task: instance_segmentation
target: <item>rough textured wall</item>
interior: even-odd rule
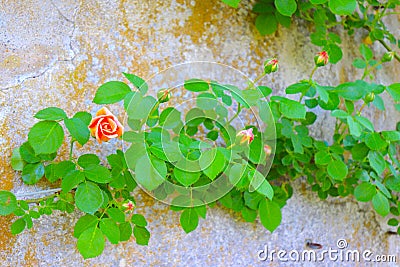
[[[27,137],[28,129],[36,122],[31,118],[38,110],[48,106],[60,106],[71,114],[81,110],[95,111],[98,107],[91,103],[96,87],[110,79],[122,80],[121,71],[133,72],[145,78],[175,64],[199,60],[219,62],[237,68],[254,79],[261,70],[262,61],[275,54],[280,60],[280,72],[262,81],[281,94],[285,86],[304,77],[312,67],[312,57],[319,49],[309,43],[309,26],[294,22],[290,29],[281,29],[273,36],[261,37],[253,25],[255,15],[249,12],[252,4],[245,0],[236,11],[215,0],[175,0],[67,1],[14,1],[0,0],[0,188],[21,192],[48,188],[47,184],[41,183],[34,187],[25,187],[9,165],[12,148],[21,144]],[[108,244],[103,255],[85,262],[77,251],[72,233],[74,223],[80,214],[55,214],[36,221],[33,228],[14,238],[8,231],[12,217],[0,218],[0,261],[3,266],[64,266],[69,265],[104,266],[201,266],[258,265],[257,251],[267,245],[272,249],[303,249],[306,238],[335,249],[337,238],[346,238],[351,249],[370,249],[375,253],[400,255],[400,240],[398,236],[386,235],[385,221],[377,216],[369,204],[361,205],[350,198],[319,201],[309,188],[299,181],[295,187],[294,196],[283,210],[283,223],[272,235],[259,224],[244,223],[237,215],[222,208],[208,210],[207,220],[202,220],[197,230],[187,235],[179,226],[179,214],[139,192],[138,207],[149,219],[152,236],[148,247],[137,246],[134,241],[115,246]],[[364,37],[360,34],[353,38],[342,34],[344,57],[340,64],[326,67],[315,75],[316,80],[332,85],[353,80],[361,75],[351,67],[352,58],[357,54],[357,43]],[[370,115],[381,129],[392,129],[399,115],[391,106],[386,112],[370,111]],[[400,64],[390,63],[377,76],[378,81],[388,84],[399,80]],[[332,122],[321,119],[313,134],[322,137],[331,131]],[[391,17],[388,21],[396,35],[400,35],[399,18]],[[105,153],[113,147],[101,147],[91,142],[92,149]],[[377,45],[374,50],[382,52],[381,48]],[[261,265],[279,265],[265,262]],[[66,146],[60,154],[66,154]]]

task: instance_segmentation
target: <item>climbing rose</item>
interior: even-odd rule
[[[278,65],[278,60],[275,58],[271,58],[273,59],[269,59],[264,62],[264,72],[267,74],[271,74],[269,73],[275,72],[277,71],[279,66]]]
[[[92,119],[90,125],[88,126],[92,136],[96,138],[99,143],[105,142],[109,141],[110,139],[122,136],[124,129],[120,122],[118,120],[107,108],[103,107],[96,113],[96,117]]]

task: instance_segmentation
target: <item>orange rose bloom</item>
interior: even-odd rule
[[[109,141],[110,139],[122,136],[124,129],[120,122],[118,120],[107,108],[103,107],[96,113],[96,117],[92,119],[91,123],[88,127],[90,131],[92,136],[96,138],[99,143],[105,142]]]

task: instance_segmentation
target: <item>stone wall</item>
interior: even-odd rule
[[[121,73],[125,71],[147,78],[166,68],[180,63],[194,61],[210,61],[222,63],[238,69],[253,79],[262,71],[262,62],[275,54],[280,59],[280,71],[262,82],[282,94],[285,86],[305,77],[313,65],[312,58],[319,48],[309,44],[309,26],[295,20],[290,30],[282,28],[273,36],[261,37],[254,26],[255,15],[250,12],[252,4],[244,0],[239,9],[232,9],[216,0],[160,0],[50,1],[44,0],[12,1],[0,0],[0,151],[0,188],[19,193],[49,187],[44,182],[32,187],[25,187],[9,164],[12,149],[26,140],[29,127],[36,123],[32,116],[41,108],[58,105],[70,114],[82,110],[93,112],[98,108],[91,101],[97,86],[110,79],[124,80]],[[80,214],[55,214],[36,221],[33,228],[16,237],[9,233],[11,217],[0,217],[0,261],[3,266],[166,266],[221,266],[258,265],[257,251],[267,245],[271,249],[304,249],[305,239],[311,239],[327,248],[336,246],[337,238],[345,238],[352,249],[369,249],[378,254],[394,254],[400,257],[400,240],[398,236],[386,235],[385,221],[377,216],[369,204],[361,205],[352,198],[319,200],[301,180],[295,183],[294,195],[283,210],[283,222],[272,235],[259,223],[253,224],[245,223],[236,215],[221,207],[210,209],[196,231],[186,235],[179,225],[179,214],[138,191],[138,208],[149,219],[151,236],[149,247],[140,247],[133,241],[115,246],[108,244],[102,256],[84,261],[75,248],[76,239],[72,236],[73,226]],[[361,33],[352,38],[341,33],[344,58],[338,65],[330,65],[317,72],[315,78],[322,83],[332,85],[357,79],[362,75],[350,65],[358,51],[357,44],[365,37]],[[377,125],[377,129],[393,129],[400,115],[389,104],[386,113],[371,109],[368,114]],[[400,64],[393,62],[385,65],[384,70],[377,74],[377,80],[385,84],[399,82]],[[329,136],[333,124],[323,116],[313,133],[317,137]],[[399,18],[391,17],[387,20],[396,35],[400,36]],[[95,151],[104,153],[113,147],[101,147],[90,141],[89,145]],[[375,45],[374,50],[383,54],[382,47]],[[67,155],[67,147],[63,146],[61,154]],[[275,263],[265,262],[260,265],[279,265]]]

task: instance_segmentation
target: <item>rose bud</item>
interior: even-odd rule
[[[248,128],[250,129],[240,131],[237,135],[242,137],[240,143],[241,144],[245,143],[246,141],[249,145],[254,139],[253,128]]]
[[[125,212],[130,212],[134,210],[135,206],[135,205],[130,199],[129,201],[121,205],[125,208]]]
[[[394,56],[394,52],[392,51],[390,52],[386,52],[383,56],[381,61],[384,62],[389,62],[393,60]]]
[[[324,51],[317,53],[317,54],[314,58],[315,63],[317,67],[319,67],[327,65],[329,60],[329,56],[327,52],[325,51]]]
[[[266,144],[265,146],[264,144],[264,151],[267,157],[269,157],[271,155],[272,151],[271,147],[270,146]]]
[[[366,103],[370,103],[370,102],[374,101],[375,97],[375,96],[374,92],[371,92],[367,94],[364,99]]]
[[[118,120],[107,108],[103,107],[96,113],[96,117],[92,119],[92,120],[88,127],[90,131],[92,136],[96,138],[99,143],[105,142],[109,141],[110,139],[122,136],[124,129],[120,122]]]
[[[159,103],[163,103],[169,101],[171,96],[169,89],[162,89],[158,91],[157,96]]]
[[[264,63],[264,73],[269,74],[278,70],[278,60],[275,58],[271,58],[273,59],[267,59]]]

